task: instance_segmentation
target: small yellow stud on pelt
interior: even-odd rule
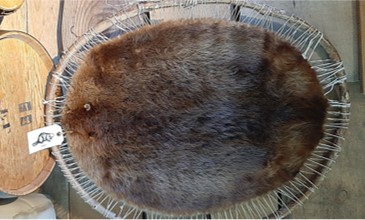
[[[65,130],[70,150],[81,169],[99,186],[115,198],[145,210],[174,215],[190,215],[198,213],[209,213],[266,193],[293,179],[322,137],[327,104],[315,72],[297,49],[268,31],[238,23],[211,19],[192,19],[165,22],[144,27],[97,46],[90,50],[84,62],[72,77],[66,100],[61,123]]]

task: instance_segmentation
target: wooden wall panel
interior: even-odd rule
[[[28,10],[27,24],[28,26],[28,33],[38,39],[43,45],[47,50],[52,57],[56,57],[58,53],[57,44],[57,28],[59,8],[59,0],[27,0]]]
[[[357,3],[358,12],[357,10],[358,15],[358,19],[359,23],[358,22],[359,27],[358,32],[359,30],[359,38],[360,52],[359,65],[360,73],[361,89],[362,93],[365,93],[365,1],[361,0],[358,0]]]

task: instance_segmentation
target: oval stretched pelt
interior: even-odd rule
[[[66,131],[69,147],[80,168],[99,186],[114,197],[140,208],[167,214],[185,214],[206,213],[238,203],[263,194],[280,186],[294,177],[322,137],[327,104],[315,72],[297,49],[267,31],[234,22],[206,19],[168,21],[157,25],[146,26],[100,45],[90,50],[84,62],[73,76],[68,92],[61,122]]]

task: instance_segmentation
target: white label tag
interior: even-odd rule
[[[53,124],[53,125],[34,130],[27,133],[29,154],[31,154],[40,151],[44,149],[50,148],[54,146],[62,144],[62,143],[64,139],[62,130],[61,126],[57,125],[58,124]]]

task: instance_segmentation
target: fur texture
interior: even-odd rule
[[[315,73],[299,51],[286,42],[266,31],[234,22],[202,19],[173,21],[145,27],[93,48],[72,79],[63,113],[62,123],[67,132],[67,139],[73,155],[86,174],[108,193],[138,207],[162,213],[181,214],[206,213],[235,204],[277,188],[294,177],[322,137],[327,103]]]

